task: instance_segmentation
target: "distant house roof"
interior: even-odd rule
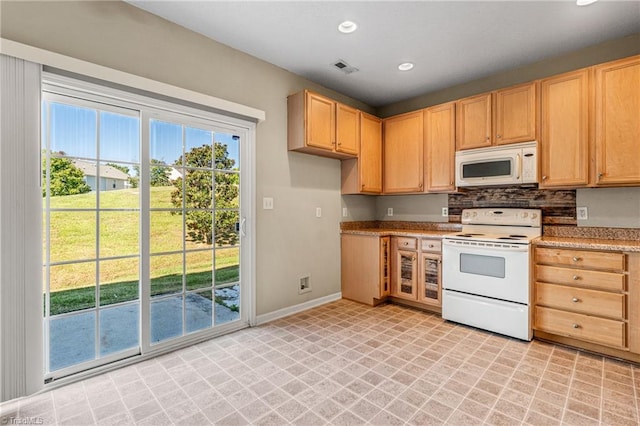
[[[129,180],[129,175],[114,167],[104,164],[100,164],[100,175],[101,177],[119,180]],[[85,176],[97,176],[97,163],[88,161],[80,160],[73,160],[73,164],[83,172]]]

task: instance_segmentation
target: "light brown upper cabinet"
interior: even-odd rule
[[[536,83],[532,82],[484,94],[462,99],[457,102],[457,116],[456,149],[461,150],[536,140]]]
[[[590,72],[588,68],[544,79],[540,82],[541,92],[541,109],[540,161],[541,175],[540,188],[571,187],[579,187],[589,185],[589,136]]]
[[[595,66],[595,174],[594,181],[596,185],[636,185],[640,183],[640,55]]]
[[[307,90],[288,96],[288,150],[302,152],[334,158],[352,158],[358,155],[359,135],[360,129],[357,109],[338,103],[333,100]]]
[[[383,121],[384,161],[383,189],[385,193],[406,193],[423,191],[423,154],[424,150],[423,127],[423,110],[391,117]]]
[[[460,150],[485,147],[492,145],[491,130],[491,93],[461,99],[457,101],[456,109],[457,113],[456,122],[457,126],[456,137],[456,150]]]
[[[343,160],[341,165],[342,185],[342,194],[374,193],[382,193],[382,120],[374,116],[360,112],[360,142],[359,157],[356,159]]]
[[[444,104],[428,108],[424,110],[425,157],[424,161],[426,181],[426,190],[429,192],[451,192],[455,191],[454,163],[455,153],[455,101]]]

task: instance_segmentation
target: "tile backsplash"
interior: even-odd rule
[[[576,190],[542,190],[533,188],[509,187],[507,188],[472,188],[459,193],[449,194],[448,198],[449,216],[449,222],[459,222],[462,209],[473,208],[507,208],[534,208],[542,210],[544,224],[555,224],[576,225]]]

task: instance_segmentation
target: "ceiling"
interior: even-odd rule
[[[537,1],[237,1],[169,1],[129,0],[131,4],[234,48],[283,68],[329,88],[364,102],[373,107],[379,107],[525,65],[568,52],[640,31],[640,0],[601,1],[579,8],[573,0]],[[343,20],[351,20],[359,26],[356,32],[344,35],[336,29]],[[357,68],[357,72],[347,75],[332,65],[339,59]],[[416,65],[411,71],[398,71],[398,64],[408,61]]]

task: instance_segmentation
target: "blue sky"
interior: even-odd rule
[[[97,159],[96,136],[98,115],[100,120],[100,160],[105,162],[122,163],[138,163],[140,159],[140,121],[138,117],[122,115],[110,112],[51,102],[50,107],[50,117],[51,151],[56,152],[63,151],[67,156]],[[182,125],[152,119],[151,124],[150,158],[172,165],[182,154]],[[186,152],[196,147],[211,143],[214,132],[190,127],[185,127],[184,148]],[[234,140],[233,135],[224,133],[215,133],[215,141],[226,144],[229,157],[235,160],[235,167],[239,167],[239,140]],[[43,130],[43,148],[46,148],[45,132]]]

